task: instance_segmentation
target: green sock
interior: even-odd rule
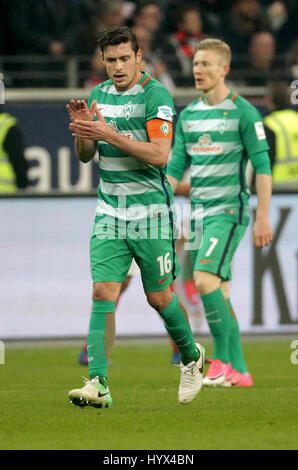
[[[193,361],[197,361],[201,355],[197,349],[190,326],[184,314],[179,305],[178,297],[173,292],[173,297],[170,303],[165,309],[159,312],[165,323],[165,327],[167,330],[169,335],[176,345],[181,356],[181,361],[185,365]]]
[[[89,370],[89,374],[91,379],[99,375],[99,381],[105,386],[106,386],[103,382],[107,379],[108,357],[108,353],[106,345],[107,341],[106,338],[109,333],[109,328],[107,328],[107,324],[109,324],[108,316],[113,314],[115,310],[115,302],[110,302],[98,301],[94,300],[89,327],[89,332],[87,338],[87,349]]]
[[[229,352],[232,368],[236,370],[241,373],[246,373],[247,369],[242,349],[240,331],[238,323],[236,319],[230,299],[226,299],[230,310],[229,321]]]
[[[220,288],[219,288],[207,294],[202,294],[201,297],[203,303],[207,321],[213,338],[214,344],[213,359],[218,359],[225,363],[229,363],[229,319],[230,315],[227,303]]]
[[[106,389],[107,385],[107,377],[102,376],[98,376],[99,381]]]

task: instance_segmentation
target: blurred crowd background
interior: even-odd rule
[[[196,43],[205,37],[216,37],[227,41],[232,51],[232,66],[229,79],[237,85],[265,86],[268,79],[282,79],[288,81],[298,79],[298,0],[273,1],[269,0],[166,0],[152,1],[96,0],[1,0],[0,31],[0,67],[1,77],[7,88],[34,87],[55,87],[76,86],[91,87],[107,79],[97,46],[98,32],[114,25],[127,24],[133,28],[139,40],[144,59],[144,68],[168,87],[170,91],[176,87],[193,86],[192,69],[192,60]]]

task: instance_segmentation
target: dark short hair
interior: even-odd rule
[[[125,43],[131,42],[132,48],[136,55],[140,47],[139,46],[138,41],[136,36],[132,29],[126,26],[114,26],[108,29],[101,32],[98,41],[98,45],[100,48],[103,55],[106,46],[116,46]]]
[[[159,10],[161,10],[159,2],[156,0],[147,0],[137,4],[137,5],[134,12],[134,17],[136,17],[142,14],[143,10],[147,8],[148,6],[152,5],[158,7]]]

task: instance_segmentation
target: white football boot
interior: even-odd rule
[[[85,384],[81,389],[73,389],[68,393],[68,397],[71,403],[81,407],[88,406],[92,406],[102,408],[109,408],[112,404],[112,398],[109,391],[109,387],[104,387],[99,381],[97,376],[91,380],[84,378]]]
[[[190,403],[196,396],[199,392],[202,386],[203,378],[204,360],[205,352],[205,348],[196,342],[197,349],[198,349],[200,353],[200,357],[197,362],[193,361],[186,365],[180,362],[181,375],[180,379],[180,383],[178,393],[178,399],[180,403],[185,404]]]

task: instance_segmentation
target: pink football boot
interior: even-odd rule
[[[233,369],[231,373],[230,377],[227,378],[223,386],[249,387],[253,386],[253,381],[251,375],[252,374],[247,373],[243,374]]]
[[[216,360],[212,360],[211,364],[208,370],[207,374],[203,380],[203,385],[208,386],[223,386],[223,385],[230,377],[232,372],[232,368],[230,363],[228,364],[224,363],[218,359],[214,359]]]

